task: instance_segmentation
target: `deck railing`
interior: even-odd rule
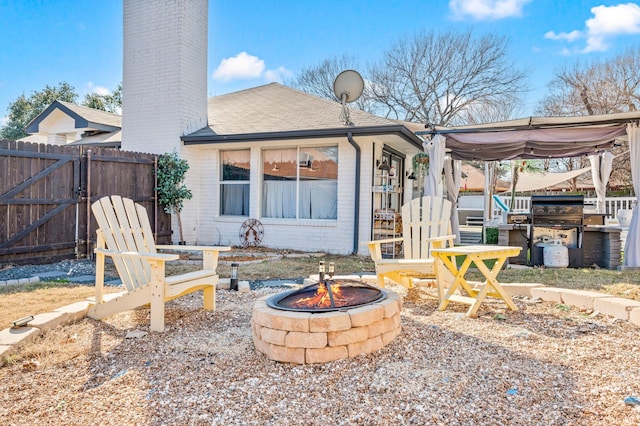
[[[619,210],[628,209],[633,209],[636,197],[605,197],[606,213],[608,219],[615,219]],[[483,210],[483,196],[460,196],[459,203],[463,208],[468,210],[472,209]],[[519,196],[515,198],[515,206],[513,211],[519,212],[530,212],[531,198]],[[585,206],[591,205],[595,207],[597,200],[595,197],[584,198]],[[511,196],[499,196],[499,199],[508,207],[511,203]],[[502,209],[494,202],[494,217],[500,217],[502,213]],[[466,197],[474,197],[473,202]]]

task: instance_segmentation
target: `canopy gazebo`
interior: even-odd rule
[[[537,159],[560,158],[586,155],[590,158],[599,207],[603,201],[612,159],[610,152],[616,140],[625,139],[629,141],[633,187],[636,198],[636,204],[629,227],[624,253],[624,267],[640,267],[640,240],[638,236],[640,229],[640,213],[637,207],[640,194],[640,131],[638,127],[640,111],[613,114],[571,117],[534,117],[476,125],[452,127],[436,127],[416,134],[431,138],[424,148],[428,152],[437,152],[432,157],[429,173],[438,176],[445,170],[445,180],[450,198],[457,198],[460,179],[460,160],[476,160],[488,161],[522,159]],[[439,189],[432,187],[434,178],[429,176],[426,181],[425,194],[437,193]],[[452,210],[452,225],[457,224],[457,212]],[[450,160],[445,168],[444,154],[446,150]]]

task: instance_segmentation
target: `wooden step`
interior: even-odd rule
[[[469,226],[483,226],[484,222],[484,217],[470,216],[466,218],[466,225]]]

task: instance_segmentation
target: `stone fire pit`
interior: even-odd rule
[[[256,349],[272,360],[300,364],[321,363],[375,352],[391,342],[401,331],[400,315],[401,301],[396,292],[388,291],[385,299],[366,305],[329,312],[296,312],[277,309],[267,305],[267,299],[271,296],[265,296],[257,300],[253,308],[251,321],[253,340]]]

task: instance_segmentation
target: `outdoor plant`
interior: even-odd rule
[[[429,167],[429,163],[430,159],[428,154],[424,152],[419,152],[413,156],[412,160],[412,164],[413,170],[415,174],[420,176],[424,176],[428,173]]]
[[[184,183],[185,176],[189,168],[188,162],[178,156],[178,154],[175,150],[171,153],[166,153],[158,157],[157,184],[158,201],[166,213],[175,214],[177,218],[180,238],[180,243],[184,243],[182,223],[180,213],[182,210],[184,200],[192,199],[192,192],[188,189]]]
[[[491,228],[487,227],[489,228],[485,228],[485,240],[486,244],[498,244],[499,231],[498,228]]]

